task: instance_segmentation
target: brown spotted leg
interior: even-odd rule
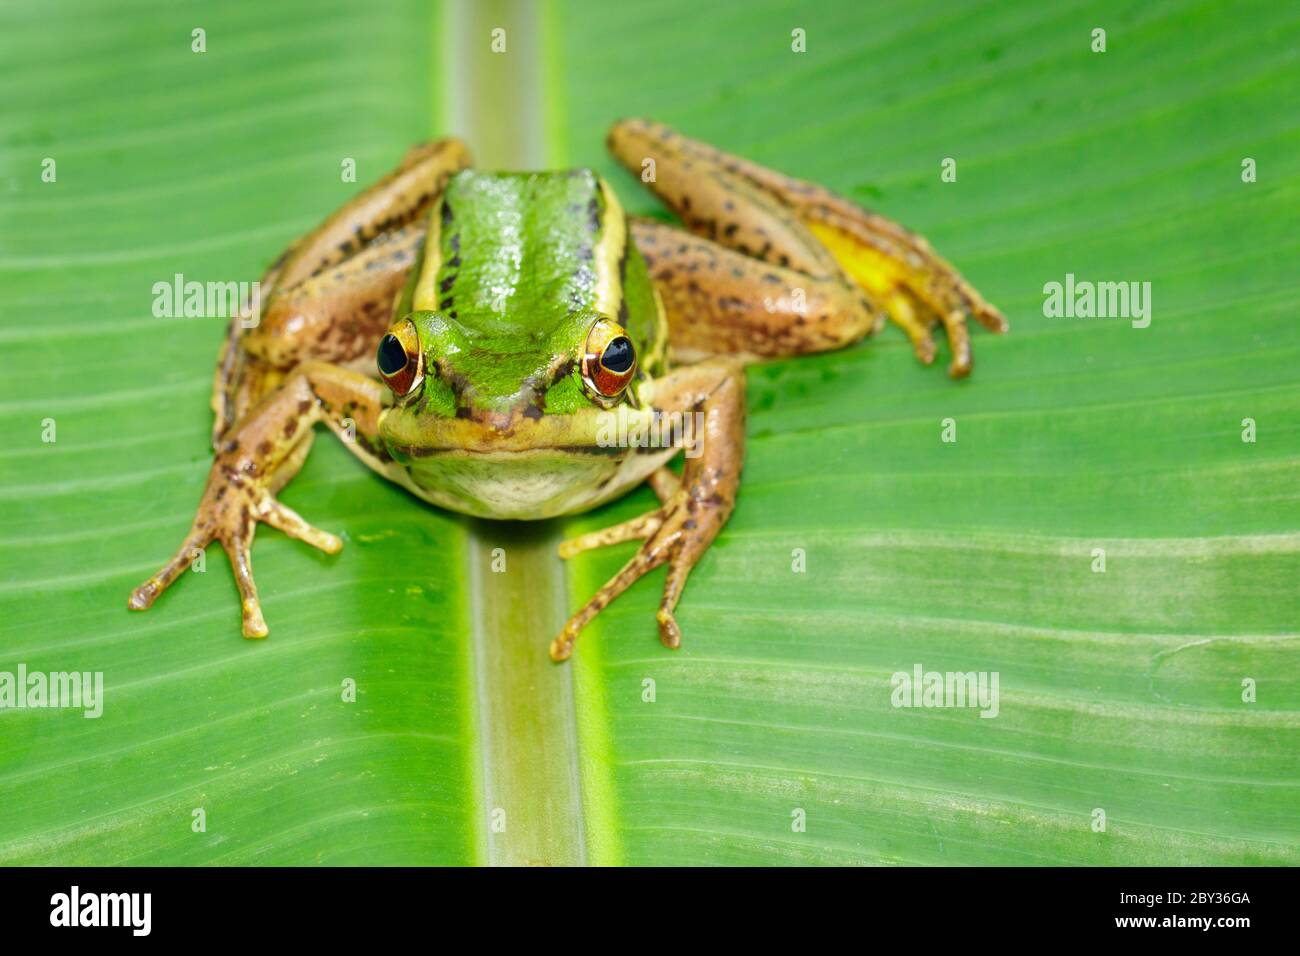
[[[375,350],[388,326],[394,298],[400,289],[417,254],[424,230],[414,224],[377,238],[361,252],[323,273],[305,280],[275,295],[261,323],[236,343],[243,363],[230,408],[239,421],[259,398],[279,387],[297,365],[316,359],[360,371],[372,371]],[[302,459],[309,453],[315,434],[309,430],[303,436],[296,454]],[[288,477],[297,473],[298,465],[291,466]]]
[[[378,427],[386,390],[380,383],[359,373],[323,363],[310,362],[295,368],[280,388],[266,396],[226,433],[218,449],[191,529],[173,558],[132,592],[127,607],[144,611],[185,571],[197,552],[216,539],[228,554],[241,598],[244,637],[259,638],[268,634],[252,573],[251,549],[257,524],[262,521],[329,554],[341,548],[339,538],[313,527],[274,496],[302,465],[312,427],[322,420],[343,439],[350,450],[378,472],[389,474],[390,463],[378,439]]]
[[[880,316],[858,291],[835,276],[816,277],[792,268],[766,263],[663,223],[645,219],[631,219],[631,233],[663,302],[670,327],[671,357],[678,362],[695,362],[718,354],[744,360],[796,355],[838,348],[859,340],[874,328]]]
[[[564,542],[559,551],[566,558],[589,549],[631,540],[644,542],[630,561],[571,618],[549,648],[554,661],[567,659],[580,632],[597,614],[644,574],[666,563],[668,571],[657,619],[661,640],[670,649],[680,646],[681,634],[673,613],[690,572],[728,519],[734,507],[744,452],[744,373],[738,364],[720,361],[676,369],[657,382],[648,400],[660,412],[703,413],[703,431],[694,436],[700,452],[697,457],[687,457],[681,480],[665,468],[656,472],[649,481],[662,501],[661,507],[628,522]]]
[[[663,298],[672,329],[673,353],[689,361],[708,354],[774,357],[826,350],[853,342],[876,327],[878,317],[886,313],[907,333],[919,358],[929,365],[936,353],[930,329],[941,323],[951,346],[950,376],[962,377],[972,369],[966,318],[971,315],[993,332],[1006,332],[1006,319],[921,238],[882,216],[865,210],[822,187],[775,172],[641,119],[616,123],[608,137],[609,149],[627,168],[640,173],[645,159],[655,160],[655,177],[649,185],[678,215],[691,236],[657,222],[634,222],[632,232]]]
[[[294,365],[310,359],[346,364],[369,358],[387,325],[392,305],[416,257],[425,230],[425,216],[451,174],[470,165],[468,150],[460,140],[444,139],[411,148],[392,172],[341,207],[315,230],[289,246],[260,281],[260,314],[257,326],[244,329],[246,313],[233,319],[215,372],[212,405],[215,414],[213,441],[215,449],[228,428],[259,398],[279,385]]]

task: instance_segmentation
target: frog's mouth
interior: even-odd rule
[[[501,454],[555,451],[614,456],[635,452],[657,452],[680,443],[682,429],[660,411],[650,408],[635,409],[622,405],[610,410],[587,408],[569,414],[535,416],[524,413],[492,416],[481,419],[455,418],[413,414],[402,408],[387,408],[380,420],[380,434],[393,457],[400,461],[449,454]]]

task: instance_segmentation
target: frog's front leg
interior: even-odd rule
[[[291,372],[282,386],[259,401],[224,435],[212,465],[207,484],[192,526],[177,552],[162,568],[133,591],[127,606],[133,610],[144,610],[189,567],[197,552],[216,539],[228,554],[241,597],[244,637],[264,637],[267,633],[252,573],[251,548],[257,523],[262,521],[329,554],[342,548],[338,537],[315,528],[276,499],[275,495],[302,465],[315,423],[323,421],[342,438],[353,453],[379,472],[387,474],[391,464],[378,437],[379,418],[384,406],[384,386],[357,372],[323,363],[308,362]]]
[[[694,412],[702,413],[702,425],[691,434],[691,454],[687,456],[680,482],[666,469],[656,472],[649,481],[661,501],[661,507],[630,521],[564,542],[559,553],[566,558],[589,549],[631,540],[644,541],[635,555],[568,621],[549,649],[553,661],[567,660],[579,633],[599,612],[643,575],[667,562],[668,571],[657,619],[661,640],[669,648],[678,648],[682,636],[673,614],[689,573],[727,521],[734,507],[744,455],[745,379],[740,365],[725,361],[713,361],[675,370],[654,383],[653,392],[643,396],[658,413],[686,415],[687,428],[694,428]]]
[[[972,362],[966,320],[969,315],[994,332],[1006,331],[1006,319],[920,237],[882,216],[863,209],[816,184],[798,180],[685,137],[662,125],[627,119],[613,126],[607,141],[612,152],[627,168],[640,173],[647,158],[655,160],[655,175],[648,185],[678,214],[689,233],[652,220],[634,220],[631,230],[668,311],[674,355],[691,361],[710,353],[772,358],[846,346],[876,328],[885,313],[908,335],[919,358],[928,365],[936,353],[930,329],[942,324],[951,347],[950,375],[968,375]]]

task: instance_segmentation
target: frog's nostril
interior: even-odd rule
[[[390,376],[402,370],[407,364],[407,358],[406,351],[397,337],[390,333],[384,336],[379,346],[377,357],[378,370],[385,376]]]

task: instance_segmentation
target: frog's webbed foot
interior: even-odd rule
[[[133,591],[127,604],[131,610],[144,610],[191,565],[196,556],[214,540],[219,542],[229,558],[241,599],[243,635],[248,638],[262,638],[268,634],[252,572],[251,549],[257,523],[262,521],[327,553],[337,553],[343,545],[338,538],[309,524],[296,513],[275,499],[270,490],[255,478],[243,474],[231,461],[235,456],[224,453],[225,461],[219,457],[188,535],[176,553],[162,568]]]
[[[935,253],[926,240],[885,217],[863,210],[817,186],[814,193],[797,208],[797,215],[873,302],[881,303],[892,321],[907,335],[918,358],[929,366],[936,355],[931,331],[941,324],[948,339],[951,356],[948,373],[955,379],[969,374],[973,362],[966,317],[971,316],[991,332],[1005,333],[1010,327],[1000,312],[984,300],[953,266]]]
[[[671,500],[651,512],[618,525],[566,541],[560,547],[560,557],[568,558],[590,549],[632,540],[644,542],[632,559],[594,595],[592,599],[567,622],[561,633],[550,645],[552,660],[563,661],[570,657],[577,635],[599,612],[645,574],[666,563],[669,569],[660,606],[656,615],[661,641],[668,648],[680,646],[681,634],[673,612],[690,571],[726,519],[722,506],[693,498],[684,491],[679,491]]]
[[[613,127],[607,141],[612,152],[628,169],[639,171],[647,157],[656,160],[656,177],[649,185],[678,215],[692,236],[655,221],[633,221],[633,233],[667,308],[675,352],[684,357],[728,353],[772,357],[814,352],[848,345],[877,327],[884,312],[909,336],[918,357],[928,365],[936,356],[931,330],[941,323],[951,345],[950,375],[960,378],[972,368],[967,316],[995,332],[1007,331],[1005,318],[920,236],[817,185],[776,172],[644,120],[623,120]]]
[[[336,553],[343,546],[339,538],[313,526],[274,497],[301,466],[311,442],[313,425],[322,420],[345,439],[350,451],[380,471],[386,466],[373,440],[383,402],[383,385],[357,373],[322,363],[307,363],[294,371],[283,385],[256,405],[221,439],[200,504],[187,536],[171,559],[132,592],[127,605],[132,610],[145,610],[189,567],[201,551],[214,541],[219,542],[229,557],[241,600],[243,636],[262,638],[268,634],[252,572],[251,548],[258,523],[263,522],[326,553]]]
[[[629,521],[563,542],[558,551],[565,559],[594,548],[634,540],[643,542],[635,555],[571,618],[549,648],[554,661],[566,661],[581,630],[604,608],[645,574],[667,563],[669,569],[656,619],[662,644],[673,649],[680,645],[681,633],[673,613],[690,572],[727,521],[733,509],[743,460],[744,412],[744,376],[738,367],[724,363],[706,363],[670,373],[659,385],[654,400],[655,407],[703,414],[703,426],[697,435],[699,456],[687,458],[682,480],[664,468],[648,479],[662,506]]]

